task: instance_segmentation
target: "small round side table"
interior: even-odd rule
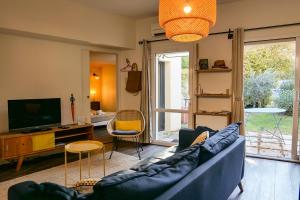
[[[65,186],[67,186],[67,153],[74,153],[79,154],[79,161],[80,179],[81,182],[82,178],[82,170],[81,157],[82,153],[87,153],[88,155],[88,171],[89,179],[91,175],[90,163],[91,155],[90,155],[92,151],[101,150],[102,150],[103,162],[103,172],[105,177],[105,147],[103,143],[98,141],[86,140],[84,141],[79,141],[70,143],[66,145],[65,146]]]

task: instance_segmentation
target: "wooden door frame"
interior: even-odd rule
[[[300,86],[300,37],[297,37],[296,40],[296,54],[295,73],[295,92],[293,110],[293,122],[292,141],[292,159],[296,160],[300,160],[299,159],[300,152],[298,152],[298,146],[299,140],[298,136],[299,132],[299,106]]]
[[[177,113],[189,113],[188,127],[191,128],[193,127],[192,117],[193,107],[193,84],[194,76],[193,78],[195,67],[194,50],[192,44],[182,43],[177,43],[170,41],[164,41],[162,42],[155,43],[151,45],[151,57],[150,55],[151,63],[151,101],[153,102],[152,107],[152,124],[151,131],[153,140],[152,143],[167,146],[173,145],[172,143],[161,141],[156,140],[156,113],[160,111],[166,112]],[[170,53],[174,53],[176,52],[189,52],[189,94],[190,98],[189,109],[187,112],[179,109],[164,109],[156,108],[156,97],[157,99],[156,92],[157,94],[156,87],[156,78],[157,80],[156,67],[157,63],[156,56],[157,54]]]

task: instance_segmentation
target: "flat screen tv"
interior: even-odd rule
[[[61,124],[61,98],[50,98],[48,99],[32,99],[12,100],[8,100],[8,107],[9,131],[27,131],[42,130],[49,127],[59,125]]]

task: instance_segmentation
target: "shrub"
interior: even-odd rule
[[[275,86],[275,76],[273,72],[268,70],[258,75],[252,72],[249,76],[245,78],[244,90],[245,106],[246,107],[265,107],[270,103],[272,94],[272,90]]]
[[[277,97],[276,97],[274,102],[277,107],[282,108],[287,110],[286,114],[291,115],[292,115],[293,111],[294,92],[294,82],[293,80],[283,81],[279,88],[279,92]]]

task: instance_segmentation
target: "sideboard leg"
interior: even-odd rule
[[[21,169],[24,158],[23,156],[19,157],[18,160],[16,170],[17,172],[21,170],[19,169]]]

